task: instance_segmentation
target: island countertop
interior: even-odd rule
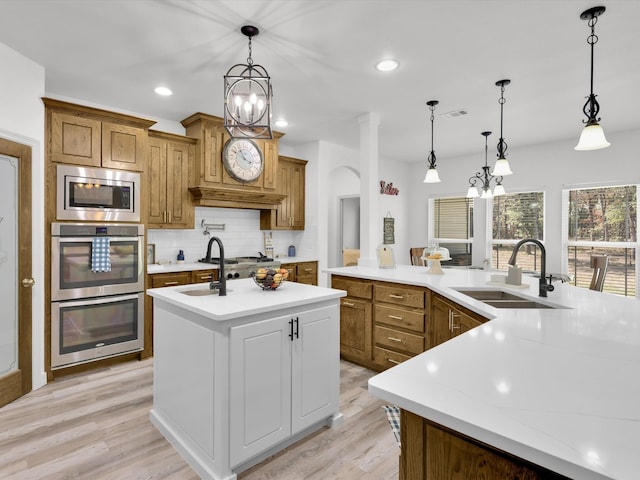
[[[205,293],[209,291],[209,285],[205,283],[151,289],[147,290],[148,294],[153,297],[215,321],[225,321],[262,313],[281,310],[287,308],[303,306],[311,303],[334,300],[346,295],[345,291],[291,282],[285,282],[275,290],[261,290],[252,278],[227,281],[227,295],[222,297],[215,293],[204,295],[189,295],[189,293]]]
[[[424,286],[490,319],[487,323],[370,378],[369,392],[406,410],[548,469],[576,479],[634,479],[638,477],[640,432],[640,303],[636,300],[557,283],[547,299],[537,297],[537,278],[522,277],[528,287],[512,290],[515,294],[564,307],[555,309],[496,309],[459,292],[455,288],[489,288],[490,271],[446,269],[444,275],[428,275],[424,267],[399,266],[390,270],[362,267],[346,267],[327,270],[330,274]]]

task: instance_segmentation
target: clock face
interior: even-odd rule
[[[253,141],[248,139],[235,139],[231,138],[225,145],[223,152],[223,164],[228,173],[236,180],[243,182],[253,181],[259,177],[263,170],[263,156],[261,151],[257,144]]]

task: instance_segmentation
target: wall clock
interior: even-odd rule
[[[241,138],[231,138],[225,145],[223,152],[223,163],[224,167],[231,177],[240,182],[248,182],[257,179],[261,174],[263,170],[264,164],[263,154],[259,147],[253,140]]]

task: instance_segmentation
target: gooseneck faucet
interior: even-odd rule
[[[522,245],[528,243],[532,243],[538,246],[541,251],[541,269],[539,283],[539,297],[547,297],[547,292],[555,290],[551,282],[547,283],[546,272],[546,251],[544,246],[539,240],[531,238],[525,238],[517,243],[508,262],[509,265],[515,265],[517,253]]]
[[[208,243],[206,256],[205,260],[206,264],[211,262],[211,250],[213,242],[217,242],[219,249],[219,281],[214,281],[212,280],[209,286],[211,290],[215,289],[219,289],[219,296],[226,296],[226,278],[224,268],[224,249],[223,245],[221,241],[218,237],[212,236]]]

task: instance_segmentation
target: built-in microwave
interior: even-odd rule
[[[67,165],[57,165],[57,200],[56,215],[58,220],[99,221],[121,221],[140,222],[140,173],[117,170]]]

